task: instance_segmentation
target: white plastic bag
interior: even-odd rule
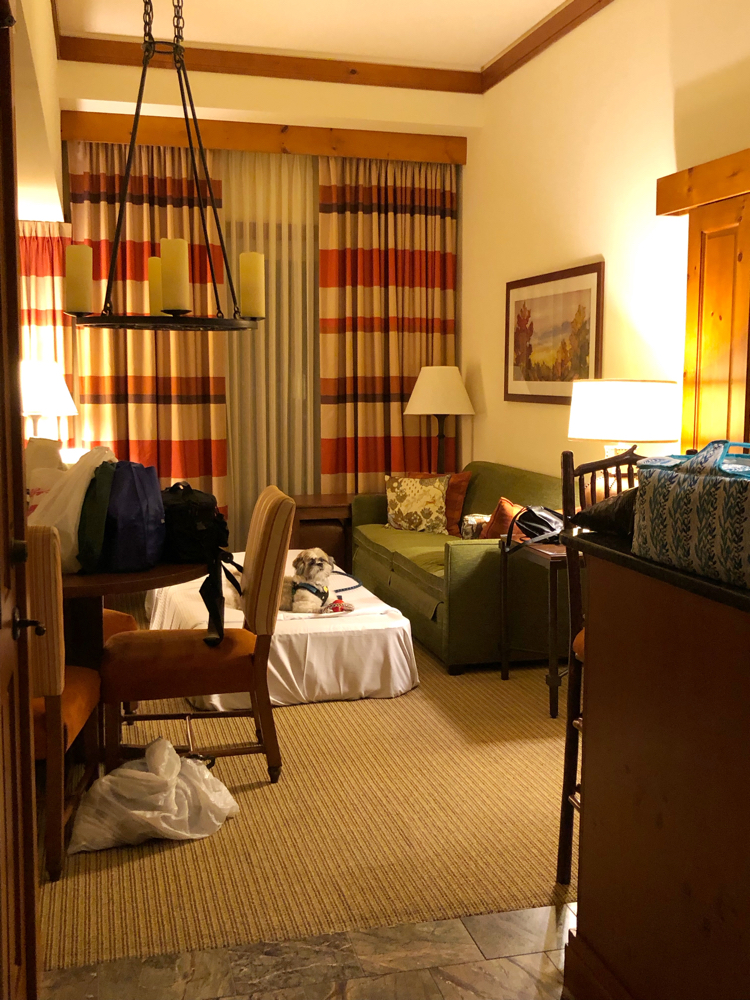
[[[78,572],[81,568],[78,558],[78,531],[82,507],[86,492],[97,467],[105,461],[117,462],[117,458],[110,448],[103,446],[97,446],[87,453],[69,470],[63,473],[51,489],[40,501],[38,505],[28,518],[29,525],[45,525],[57,527],[60,537],[62,569],[63,573]]]
[[[159,737],[146,747],[145,758],[128,762],[96,781],[84,797],[76,814],[68,853],[100,850],[124,844],[135,845],[153,837],[180,840],[202,839],[219,830],[225,819],[239,813],[238,805],[226,787],[201,762],[179,757],[169,741]]]

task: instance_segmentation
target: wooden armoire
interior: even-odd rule
[[[682,438],[682,448],[699,448],[715,438],[746,442],[750,437],[750,376],[748,328],[750,317],[750,149],[663,177],[657,183],[657,215],[689,215],[689,235]]]

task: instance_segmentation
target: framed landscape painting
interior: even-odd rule
[[[604,265],[603,261],[506,283],[505,373],[505,401],[569,404],[572,393],[572,382],[576,379],[601,378],[601,368]]]

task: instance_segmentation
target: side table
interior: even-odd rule
[[[558,714],[559,688],[567,671],[567,665],[560,671],[560,654],[558,638],[559,617],[558,610],[559,584],[558,577],[561,570],[566,571],[566,547],[561,544],[530,544],[513,554],[513,559],[527,559],[545,568],[547,573],[548,634],[547,638],[548,654],[548,669],[545,679],[549,689],[550,716],[555,719]],[[508,555],[503,544],[502,550],[501,569],[502,576],[501,599],[502,631],[503,638],[502,645],[501,675],[503,679],[509,679],[510,659],[509,626],[510,622],[508,591]],[[567,649],[564,655],[567,664]]]
[[[302,548],[319,547],[323,549],[336,560],[337,565],[347,572],[351,572],[352,565],[351,514],[352,494],[329,494],[327,495],[301,495],[293,497],[296,507],[291,544],[291,548]]]

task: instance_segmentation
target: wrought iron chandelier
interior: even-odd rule
[[[155,40],[153,36],[153,0],[144,0],[143,24],[144,28],[142,69],[118,211],[103,308],[100,315],[92,315],[70,309],[80,326],[113,329],[156,330],[242,330],[256,327],[259,316],[242,316],[228,257],[184,58],[182,0],[173,0],[173,20],[174,36],[172,42]],[[178,80],[186,129],[190,163],[216,305],[216,317],[189,315],[190,309],[163,308],[160,315],[119,315],[114,313],[112,298],[124,218],[148,68],[155,54],[172,55]],[[207,205],[202,192],[198,166],[198,158],[203,171],[208,199],[217,230],[233,312],[231,317],[224,316],[221,306],[214,263],[209,243]]]

